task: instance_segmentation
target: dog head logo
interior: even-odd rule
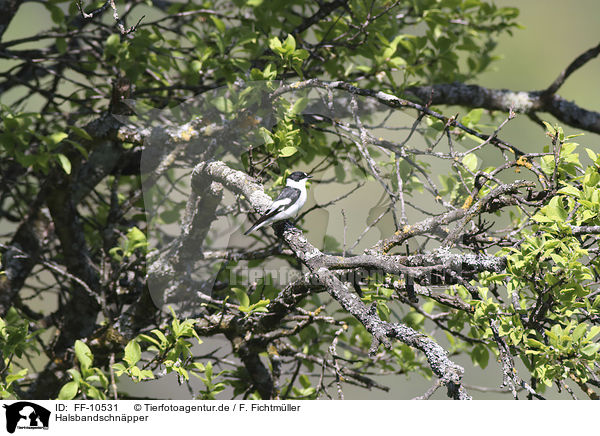
[[[14,433],[16,428],[35,429],[47,429],[49,424],[50,411],[34,403],[22,401],[23,402],[17,402],[10,405],[4,405],[6,417],[6,428],[9,433]]]

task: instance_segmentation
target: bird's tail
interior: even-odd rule
[[[253,231],[273,222],[273,217],[276,215],[279,210],[277,209],[275,210],[269,210],[254,223],[254,225],[249,228],[243,235],[247,235]]]
[[[260,228],[265,224],[264,220],[263,222],[257,222],[253,225],[246,231],[245,230],[244,235],[247,235]]]

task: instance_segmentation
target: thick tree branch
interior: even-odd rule
[[[212,223],[216,218],[215,212],[222,199],[223,193],[223,188],[219,183],[211,182],[208,180],[195,187],[188,201],[186,209],[186,218],[182,226],[182,230],[176,254],[176,257],[179,265],[177,269],[181,269],[185,266],[186,260],[201,255],[203,244]]]
[[[27,218],[22,222],[8,245],[2,245],[1,267],[4,274],[0,274],[0,316],[5,316],[7,310],[16,302],[15,298],[25,282],[31,271],[41,257],[42,251],[42,241],[49,225],[50,218],[46,209],[41,209],[40,194],[34,203]]]
[[[432,370],[448,387],[448,396],[454,399],[472,399],[461,384],[462,376],[464,372],[463,368],[449,360],[446,351],[436,342],[424,335],[403,324],[382,321],[377,314],[376,306],[367,307],[356,294],[352,293],[340,280],[324,268],[320,268],[316,273],[320,283],[324,285],[331,296],[347,311],[360,321],[363,325],[373,336],[373,343],[370,351],[373,355],[381,343],[388,345],[388,338],[397,339],[412,347],[419,349],[424,353]]]
[[[93,331],[99,309],[97,297],[100,292],[100,278],[91,258],[86,240],[82,222],[70,195],[70,186],[66,183],[57,183],[56,189],[48,195],[47,202],[61,246],[65,264],[69,273],[79,278],[87,284],[86,289],[75,282],[64,309],[65,321],[57,347],[58,352],[63,351],[73,343],[75,339],[89,335]],[[91,289],[97,295],[89,295],[87,289]]]
[[[423,101],[431,101],[435,105],[457,105],[472,108],[482,108],[490,110],[496,110],[507,112],[512,108],[517,112],[529,115],[534,115],[538,112],[548,112],[562,122],[574,127],[596,133],[600,133],[600,113],[582,108],[575,104],[555,94],[548,96],[539,91],[516,91],[504,89],[491,89],[476,85],[470,85],[456,82],[449,84],[441,84],[430,86],[414,87],[406,88],[405,93],[409,96],[414,96]]]

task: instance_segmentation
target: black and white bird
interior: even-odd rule
[[[286,185],[269,208],[244,234],[246,235],[266,225],[271,224],[277,221],[288,219],[294,217],[303,206],[307,198],[306,181],[312,177],[303,172],[297,171],[290,174],[287,179]]]

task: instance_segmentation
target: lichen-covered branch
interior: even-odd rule
[[[544,112],[550,113],[561,122],[576,128],[600,134],[600,113],[595,111],[582,108],[573,102],[568,101],[556,94],[547,95],[540,91],[516,91],[505,89],[491,89],[478,85],[469,85],[457,82],[446,84],[440,84],[429,86],[412,87],[405,90],[407,95],[416,97],[423,101],[430,101],[435,105],[457,105],[472,108],[481,108],[498,111],[509,112],[512,107],[516,112],[529,115]]]

